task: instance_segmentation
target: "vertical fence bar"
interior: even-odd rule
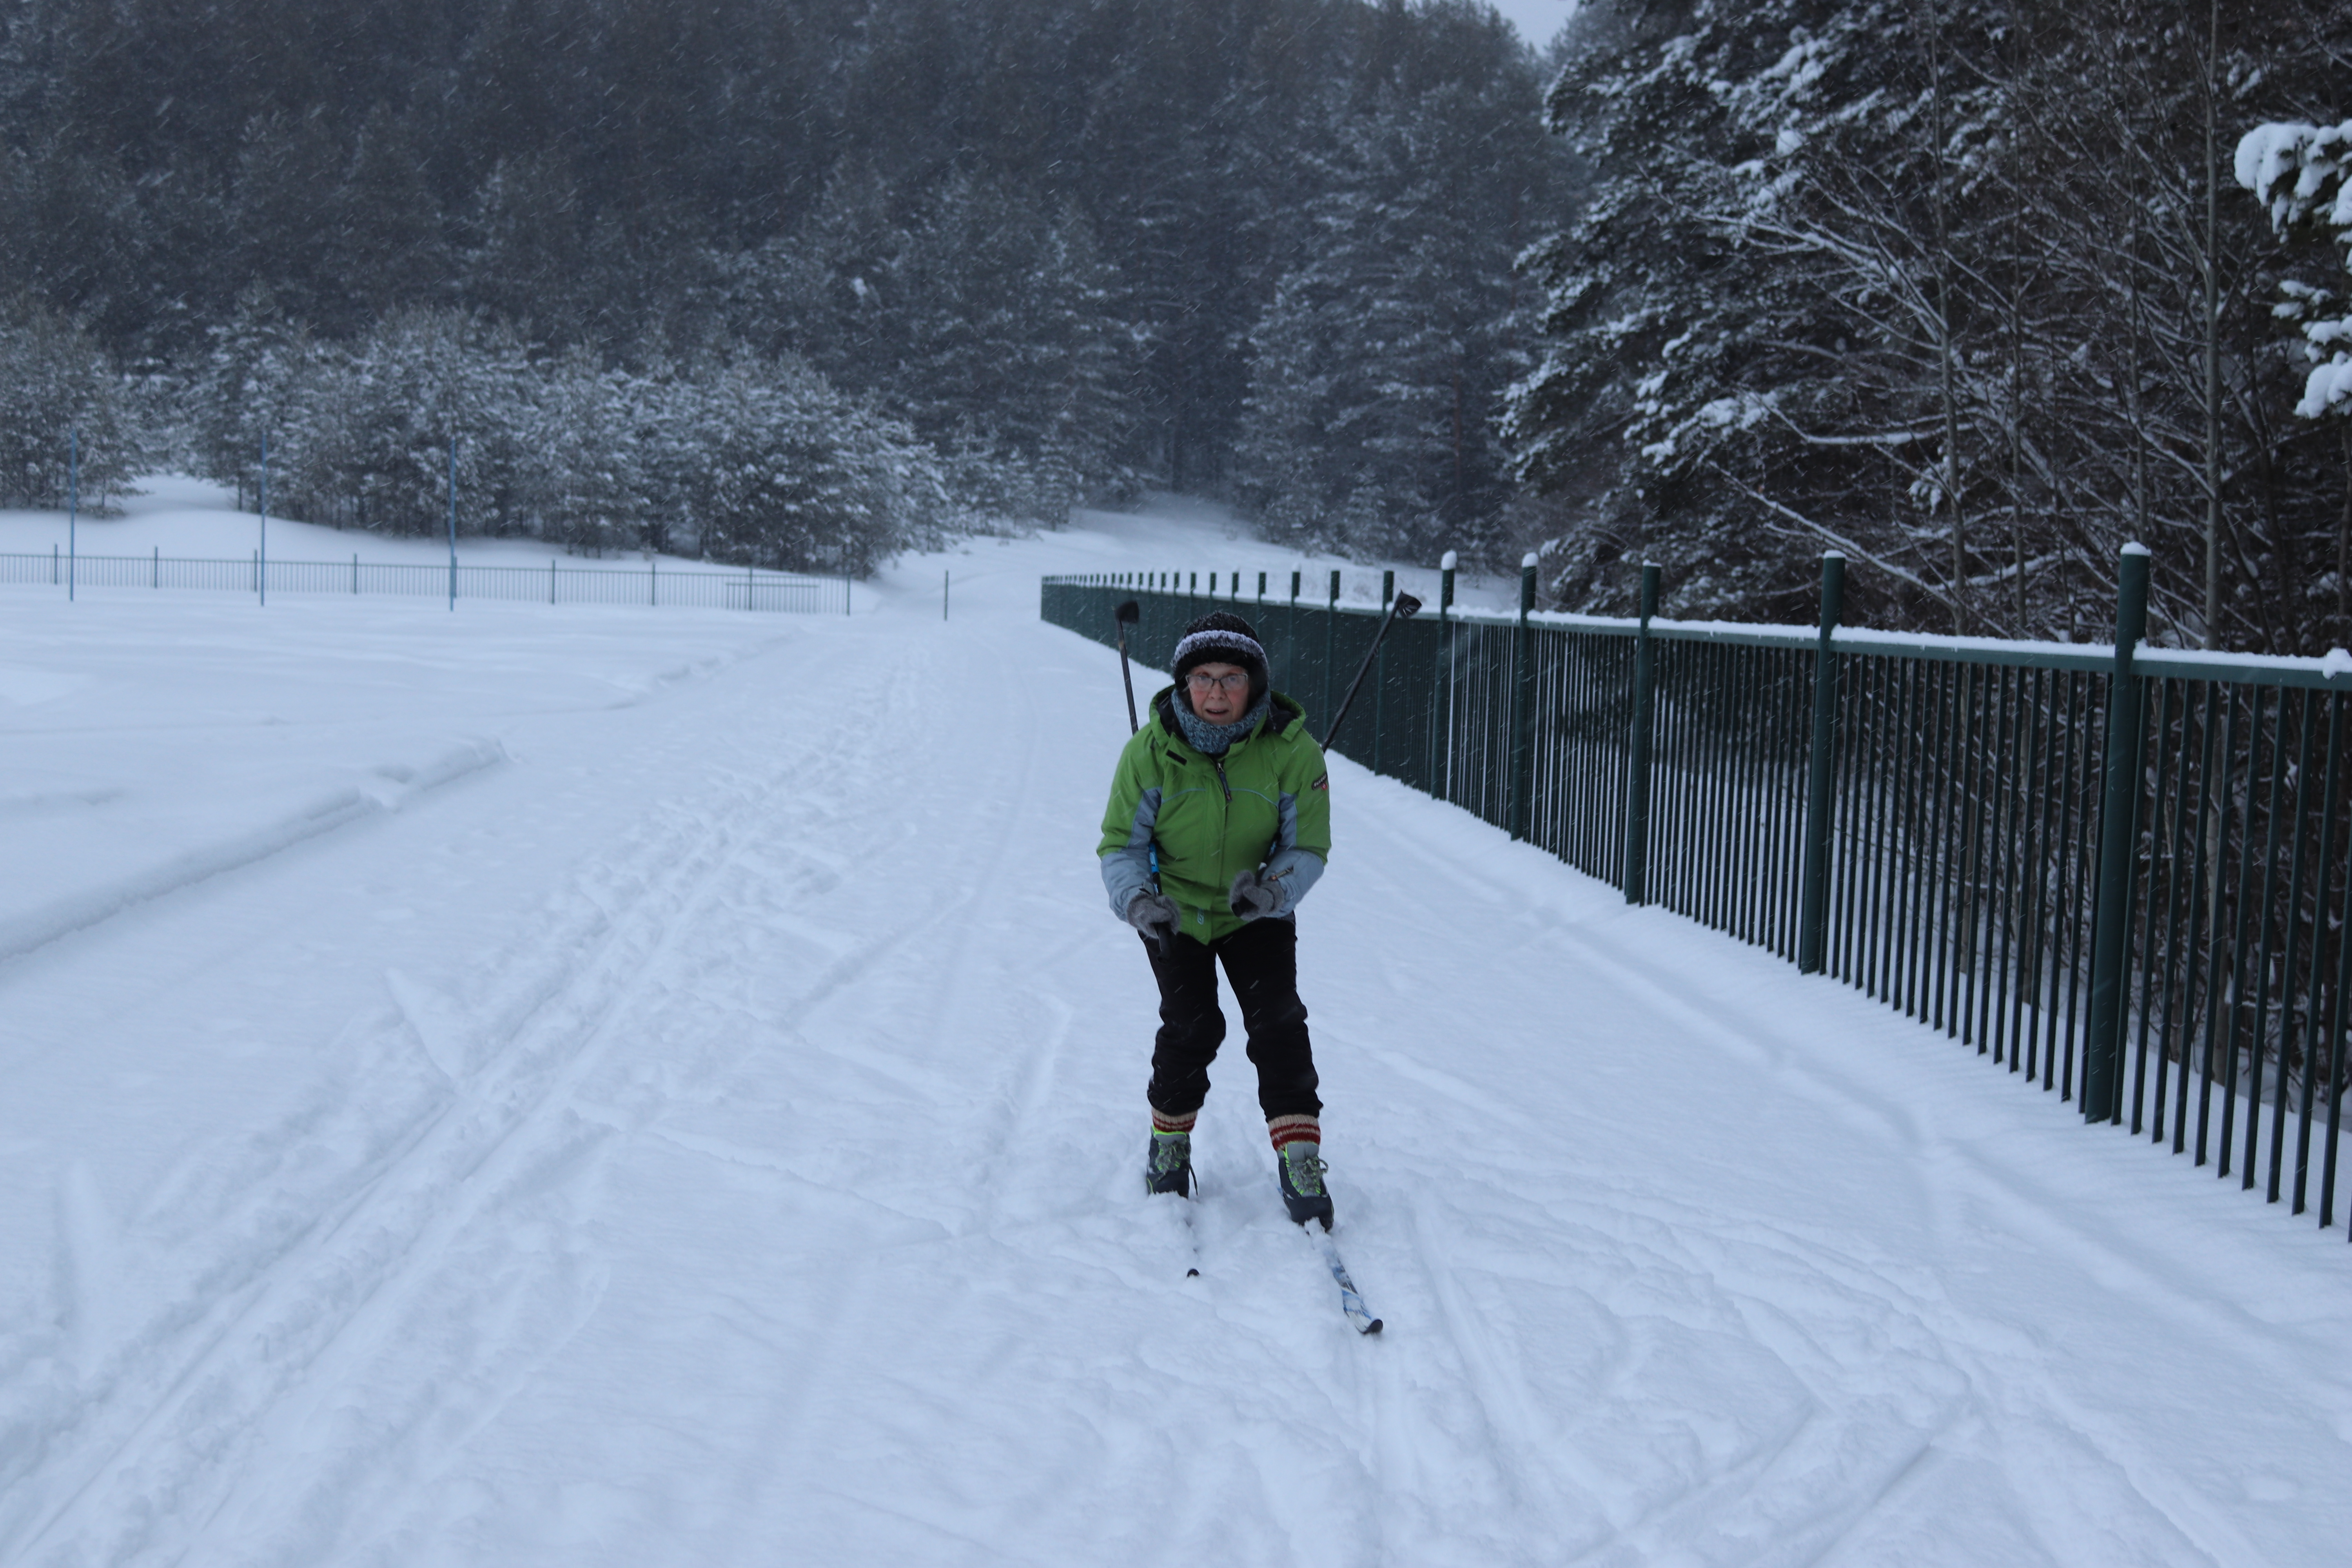
[[[2275,717],[2265,823],[2265,847],[2260,900],[2252,909],[2258,931],[2254,994],[2248,1056],[2248,1086],[2242,1186],[2250,1192],[2253,1187],[2260,1148],[2260,1126],[2264,1078],[2264,1045],[2269,1033],[2268,1008],[2273,929],[2272,912],[2278,877],[2279,847],[2288,722],[2288,693],[2281,690]],[[2246,989],[2242,980],[2237,992],[2242,999]]]
[[[1798,964],[1801,973],[1819,973],[1823,967],[1829,889],[1831,813],[1837,684],[1832,639],[1841,614],[1844,562],[1842,554],[1828,552],[1822,560],[1820,620],[1814,676],[1814,696],[1803,850]]]
[[[68,561],[68,582],[69,604],[75,600],[77,594],[78,570],[78,428],[69,430],[69,522]]]
[[[2164,1140],[2176,1022],[2179,1013],[2179,984],[2181,969],[2184,876],[2192,869],[2183,851],[2187,829],[2186,806],[2192,783],[2189,766],[2193,696],[2186,683],[2169,682],[2179,688],[2180,715],[2173,773],[2172,823],[2165,851],[2167,871],[2163,974],[2158,994],[2160,1016],[2155,1031],[2157,1079],[2152,1101],[2151,1141],[2160,1145]],[[2160,748],[2166,742],[2162,726],[2158,731]],[[2160,810],[2154,826],[2161,832]],[[2155,905],[2151,898],[2150,915],[2154,919]]]
[[[2121,1077],[2119,1068],[2136,845],[2136,809],[2141,790],[2142,700],[2132,657],[2146,627],[2149,556],[2144,544],[2126,544],[2121,553],[2114,673],[2111,679],[2099,845],[2098,880],[2093,912],[2094,932],[2089,1023],[2085,1034],[2083,1113],[2091,1121],[2119,1120]]]
[[[2323,1157],[2320,1226],[2332,1225],[2339,1142],[2341,1104],[2345,1084],[2345,1050],[2347,1029],[2347,991],[2352,989],[2352,865],[2347,865],[2337,931],[2337,958],[2326,1030],[2330,1040],[2327,1119]],[[2347,1226],[2347,1240],[2352,1240],[2352,1226]]]
[[[2012,973],[2004,976],[2009,996],[2008,1039],[2011,1071],[2030,1071],[2031,1054],[2026,1008],[2040,928],[2036,850],[2035,813],[2042,796],[2035,787],[2035,765],[2041,732],[2048,718],[2040,670],[2019,674],[2020,700],[2026,713],[2023,733],[2011,765],[2018,770],[2010,936]]]
[[[2190,847],[2190,882],[2184,968],[2180,984],[2179,1074],[2174,1119],[2173,1152],[2185,1152],[2188,1120],[2187,1100],[2196,1051],[2197,1016],[2194,1004],[2200,978],[2210,994],[2214,973],[2210,955],[2204,952],[2209,865],[2206,852],[2208,824],[2214,801],[2212,773],[2216,732],[2215,710],[2217,694],[2226,698],[2215,683],[2206,682],[2199,723],[2200,766],[2194,828]],[[2200,1113],[2197,1163],[2203,1163],[2203,1125]]]
[[[2178,682],[2166,681],[2160,686],[2153,752],[2153,778],[2148,793],[2150,814],[2147,897],[2141,922],[2140,989],[2130,1094],[2130,1131],[2135,1137],[2143,1131],[2148,1046],[2158,1003],[2159,906],[2158,895],[2162,812],[2168,778],[2167,743],[2172,720],[2172,700]],[[2177,878],[2177,868],[2166,858],[2161,863],[2168,897]],[[2157,1095],[2160,1121],[2162,1087],[2159,1080]]]
[[[1340,570],[1334,568],[1329,574],[1328,595],[1325,629],[1321,708],[1327,722],[1333,710],[1333,667],[1336,658],[1336,633],[1341,582]]]
[[[1507,793],[1510,837],[1518,840],[1528,839],[1531,816],[1532,770],[1533,677],[1532,644],[1529,619],[1533,605],[1538,557],[1531,552],[1523,558],[1517,618],[1513,651],[1513,685],[1510,759]]]
[[[2070,677],[2066,798],[2063,806],[2069,825],[2064,850],[2065,900],[2064,903],[2065,985],[2063,1016],[2063,1056],[2059,1068],[2059,1087],[2062,1101],[2074,1097],[2074,1062],[2084,993],[2082,980],[2084,949],[2084,888],[2092,783],[2090,749],[2082,724],[2090,683],[2088,676],[2077,671]]]
[[[2258,686],[2251,693],[2242,831],[2239,849],[2238,894],[2232,914],[2231,961],[2228,973],[2223,1068],[2224,1101],[2218,1177],[2228,1176],[2234,1146],[2236,1099],[2240,1082],[2238,1040],[2243,1001],[2248,937],[2247,923],[2252,907],[2255,858],[2253,848],[2256,773],[2253,763],[2260,751],[2268,690]]]
[[[2321,793],[2321,821],[2316,886],[2315,889],[2310,978],[2307,988],[2306,1025],[2303,1052],[2304,1079],[2298,1111],[2297,1146],[2291,1212],[2299,1215],[2305,1212],[2312,1122],[2318,1063],[2327,926],[2326,912],[2328,885],[2334,863],[2334,847],[2341,738],[2339,721],[2345,699],[2339,694],[2328,696],[2325,777]],[[2339,946],[2352,939],[2352,930],[2338,933]],[[2352,881],[2352,867],[2347,867],[2347,879]]]
[[[268,469],[267,431],[260,436],[259,452],[260,461],[258,482],[258,546],[257,555],[257,589],[260,606],[267,606],[267,484]]]
[[[2315,696],[2307,689],[2301,695],[2298,720],[2297,763],[2292,812],[2293,868],[2285,910],[2279,985],[2276,1075],[2265,1201],[2277,1204],[2281,1197],[2285,1117],[2289,1097],[2290,1050],[2294,1039],[2295,963],[2301,923],[2302,899],[2306,871],[2305,818],[2310,775]],[[2265,963],[2263,979],[2267,986],[2269,968]]]
[[[1622,885],[1626,903],[1637,905],[1646,902],[1651,784],[1651,753],[1654,718],[1655,645],[1651,637],[1651,624],[1658,606],[1661,569],[1656,563],[1645,563],[1642,570],[1639,606],[1640,623],[1636,637],[1628,750]]]
[[[2219,794],[2214,811],[2214,842],[2210,868],[2208,950],[2205,964],[2204,1037],[2200,1056],[2200,1079],[2195,1165],[2203,1166],[2209,1159],[2210,1105],[2214,1085],[2216,1051],[2220,1042],[2221,1002],[2230,973],[2221,963],[2223,887],[2237,794],[2227,774],[2235,767],[2239,704],[2234,691],[2225,688],[2220,689],[2224,710]],[[2213,774],[2209,767],[2207,789],[2213,787]],[[2200,821],[2200,844],[2205,825]]]
[[[1383,748],[1387,685],[1385,674],[1388,639],[1384,637],[1378,638],[1374,652],[1373,737],[1370,765],[1375,774],[1383,772]],[[1395,572],[1391,568],[1383,570],[1381,602],[1383,626],[1386,623],[1389,607],[1394,597]]]
[[[1439,799],[1453,802],[1454,718],[1456,700],[1454,670],[1455,637],[1451,614],[1454,599],[1458,555],[1450,549],[1441,555],[1437,659],[1433,676],[1434,697],[1429,717],[1430,748],[1429,791]]]

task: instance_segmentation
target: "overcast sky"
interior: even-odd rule
[[[1539,49],[1550,40],[1574,6],[1574,0],[1489,0],[1501,14],[1513,22],[1526,40]]]

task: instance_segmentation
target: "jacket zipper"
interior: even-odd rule
[[[1222,763],[1222,758],[1212,759],[1222,787],[1225,802],[1230,805],[1234,798]]]

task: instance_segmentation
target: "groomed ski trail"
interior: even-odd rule
[[[1618,895],[1450,810],[1336,762],[1334,863],[1302,914],[1302,992],[1314,1016],[1340,1251],[1388,1327],[1360,1337],[1282,1211],[1236,1025],[1195,1142],[1201,1279],[1187,1280],[1139,1178],[1153,994],[1135,938],[1104,911],[1091,852],[1110,763],[1126,732],[1116,653],[1036,622],[1035,576],[1101,544],[1077,533],[955,556],[954,620],[938,620],[938,561],[914,563],[852,617],[747,627],[737,647],[610,709],[515,701],[500,764],[0,964],[5,1060],[26,1115],[0,1146],[25,1248],[0,1334],[0,1564],[1343,1563],[2263,1563],[2298,1562],[2352,1521],[2320,1476],[2352,1446],[2341,1232],[2307,1235],[2119,1139],[2104,1141],[1952,1046],[1860,997]],[[562,635],[565,622],[472,609],[501,636]]]

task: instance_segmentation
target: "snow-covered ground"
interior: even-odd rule
[[[1138,1194],[1152,991],[1137,942],[1103,910],[1091,847],[1124,718],[1115,654],[1036,620],[1041,572],[1276,567],[1288,557],[1170,510],[899,563],[845,618],[411,601],[0,592],[0,1563],[21,1564],[2325,1564],[2352,1542],[2352,1247],[2067,1110],[1857,994],[1619,896],[1460,814],[1338,763],[1335,861],[1302,914],[1303,988],[1315,1019],[1342,1248],[1388,1331],[1360,1340],[1308,1245],[1283,1221],[1237,1041],[1202,1123],[1201,1279],[1189,1279],[1171,1204]]]

